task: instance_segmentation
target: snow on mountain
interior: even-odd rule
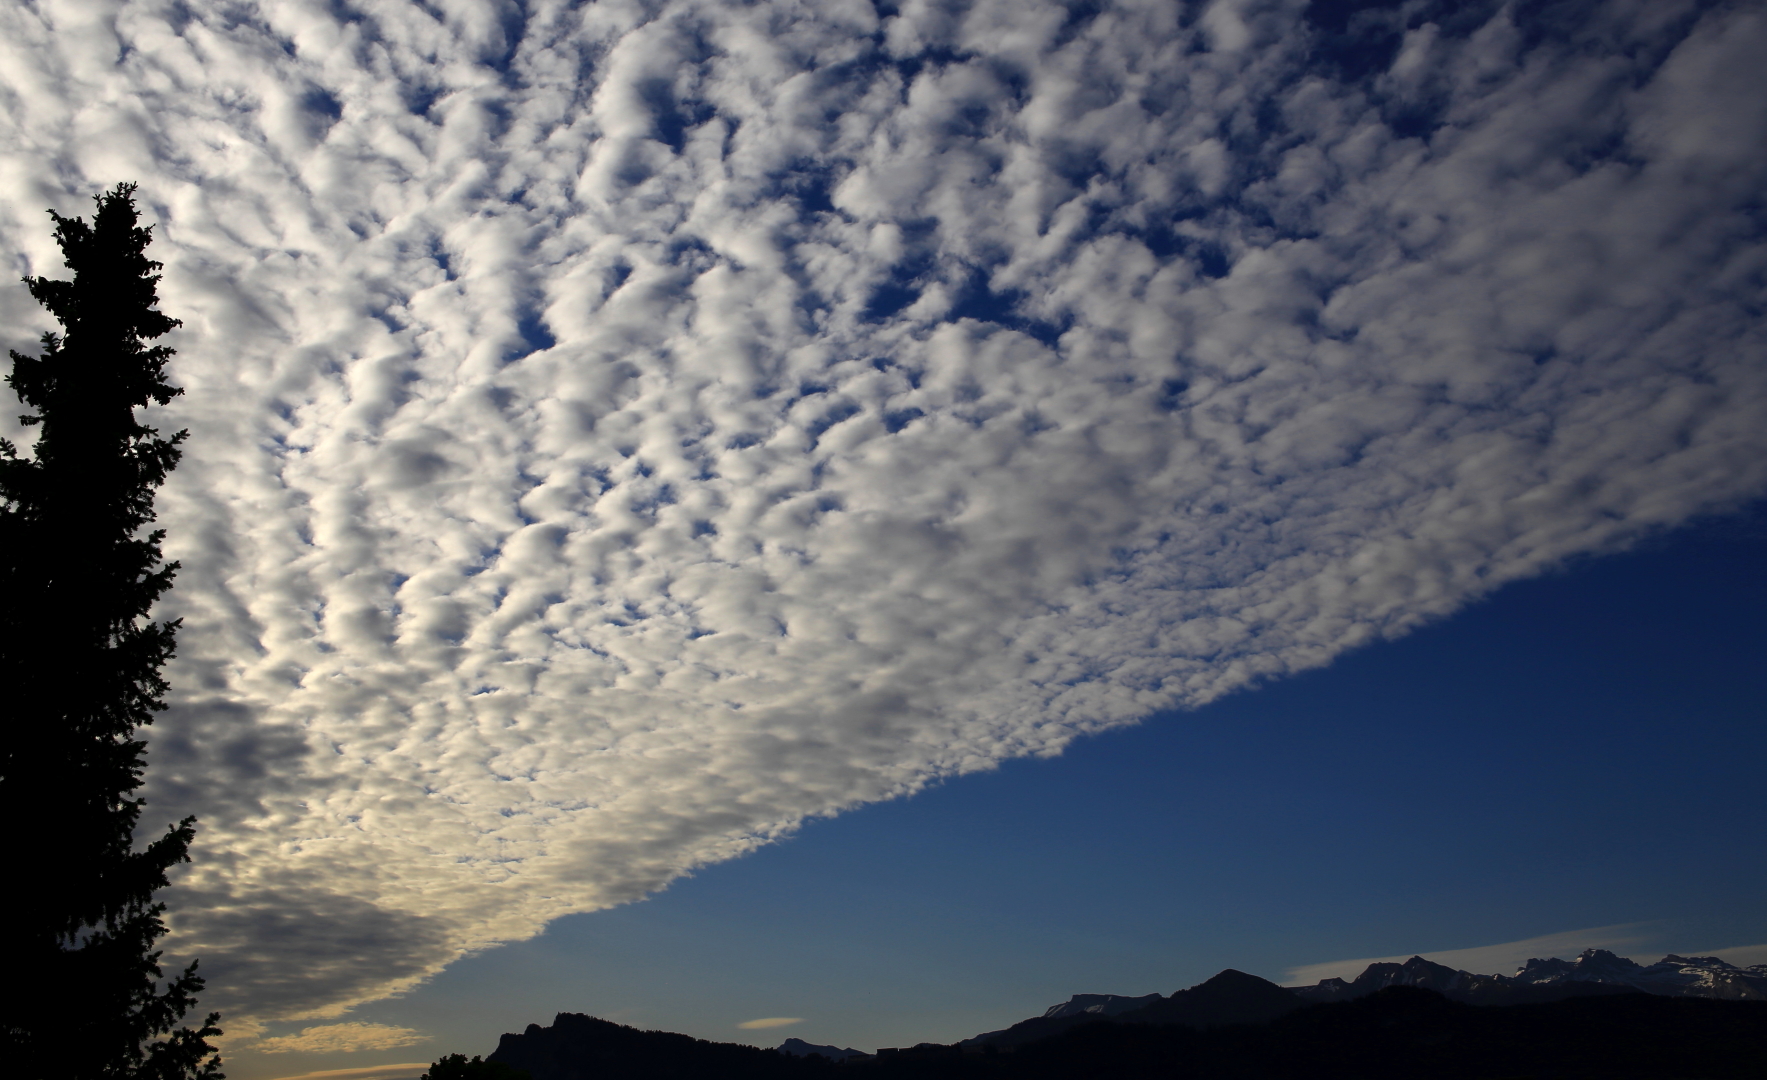
[[[1390,986],[1409,986],[1429,989],[1457,999],[1470,997],[1476,985],[1491,978],[1448,967],[1415,956],[1402,963],[1371,963],[1352,983],[1336,978],[1324,980],[1314,986],[1287,988],[1305,1000],[1312,1002],[1324,1002],[1362,997]]]
[[[1647,967],[1604,950],[1588,949],[1571,961],[1554,958],[1529,960],[1509,981],[1530,985],[1547,985],[1571,982],[1589,982],[1625,985],[1647,992],[1670,996],[1691,996],[1741,1000],[1767,1000],[1767,964],[1742,969],[1716,957],[1684,957],[1672,954]]]
[[[1323,1002],[1361,997],[1390,985],[1422,986],[1454,999],[1480,1004],[1509,1004],[1594,992],[1634,990],[1665,996],[1707,997],[1734,1000],[1767,1000],[1767,965],[1739,968],[1716,957],[1684,957],[1672,954],[1648,966],[1600,949],[1587,949],[1572,960],[1557,958],[1531,959],[1512,976],[1478,975],[1414,957],[1402,964],[1373,963],[1351,983],[1335,977],[1310,986],[1288,988],[1306,1001]]]
[[[1119,1023],[1178,1024],[1201,1028],[1232,1024],[1265,1022],[1299,1006],[1283,1003],[1283,990],[1309,1004],[1357,999],[1389,987],[1402,986],[1432,990],[1452,1000],[1477,1005],[1516,1005],[1640,991],[1655,995],[1767,1001],[1767,964],[1741,968],[1715,957],[1685,957],[1672,954],[1648,966],[1600,949],[1587,949],[1572,960],[1557,958],[1531,959],[1512,976],[1475,974],[1414,956],[1402,963],[1374,962],[1352,981],[1330,977],[1314,985],[1283,987],[1231,969],[1202,984],[1166,997],[1156,993],[1138,997],[1106,994],[1079,994],[1011,1027],[983,1033],[957,1044],[971,1049],[989,1045],[1008,1048],[1055,1035],[1093,1017],[1114,1017]]]
[[[1056,1018],[1086,1014],[1102,1016],[1113,1016],[1140,1008],[1162,999],[1162,995],[1154,993],[1137,997],[1108,994],[1075,994],[1069,1001],[1051,1006],[1041,1015],[1045,1018]]]

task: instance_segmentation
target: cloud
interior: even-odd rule
[[[349,1052],[393,1049],[426,1041],[429,1037],[412,1029],[375,1023],[347,1022],[303,1028],[298,1034],[263,1039],[253,1044],[251,1050],[267,1053],[304,1052]],[[386,1066],[382,1068],[401,1068],[405,1066]]]
[[[1353,979],[1372,963],[1402,963],[1413,955],[1460,970],[1481,974],[1514,974],[1530,959],[1556,957],[1570,959],[1588,948],[1601,948],[1624,953],[1628,948],[1650,940],[1649,923],[1634,923],[1561,932],[1523,940],[1475,948],[1311,964],[1289,969],[1283,981],[1287,985],[1311,985],[1328,978]]]
[[[142,1],[109,12],[11,5],[0,17],[0,244],[18,273],[59,272],[40,206],[76,213],[116,179],[140,179],[187,391],[162,420],[193,435],[160,505],[181,576],[164,612],[184,620],[171,709],[152,729],[149,814],[201,816],[197,861],[172,891],[173,952],[203,957],[210,1003],[245,1021],[326,1018],[411,985],[466,952],[533,934],[551,918],[639,899],[694,867],[738,856],[802,823],[1292,673],[1442,617],[1499,586],[1767,492],[1767,368],[1759,303],[1767,255],[1756,194],[1767,179],[1767,21],[1756,10],[1600,3],[1547,25],[1512,7],[1372,11],[1348,27],[1313,23],[1302,0],[1211,7],[1207,19],[1128,0],[1091,14],[1026,0],[912,4],[885,18],[869,4],[530,4],[510,14],[369,0],[335,10],[287,0],[242,5]],[[8,344],[27,348],[38,327],[20,287],[2,286]]]
[[[776,1017],[768,1017],[742,1022],[736,1025],[739,1029],[748,1030],[768,1029],[786,1026],[802,1022],[804,1018]]]

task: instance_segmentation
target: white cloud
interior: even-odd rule
[[[1680,40],[1627,5],[1603,5],[1570,39],[1522,33],[1505,7],[1483,28],[1414,37],[1393,72],[1348,85],[1310,63],[1303,3],[1213,4],[1205,21],[1180,27],[1172,4],[1124,2],[1077,22],[1054,2],[911,3],[881,24],[869,4],[535,3],[499,18],[488,5],[142,3],[107,8],[40,5],[0,9],[0,245],[19,272],[58,272],[39,207],[81,213],[92,190],[139,178],[179,335],[177,423],[194,433],[161,507],[182,572],[167,613],[183,617],[174,707],[153,729],[150,816],[201,815],[198,860],[172,897],[177,950],[203,956],[211,1003],[242,1019],[324,1017],[414,983],[465,951],[532,934],[551,917],[629,901],[824,815],[1305,668],[1446,614],[1498,585],[1767,491],[1767,378],[1759,304],[1767,254],[1753,200],[1767,176],[1763,19],[1752,10],[1708,10]],[[30,344],[29,299],[0,286],[10,345]]]
[[[779,1017],[769,1017],[742,1022],[736,1025],[739,1029],[750,1030],[768,1029],[786,1026],[803,1022],[803,1018]]]
[[[347,1022],[303,1028],[298,1034],[263,1039],[250,1045],[252,1050],[267,1053],[302,1052],[335,1053],[393,1049],[427,1041],[428,1037],[412,1029],[375,1023]]]

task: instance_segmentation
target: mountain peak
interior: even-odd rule
[[[1123,1021],[1209,1027],[1235,1024],[1268,1022],[1298,1007],[1299,1003],[1292,993],[1265,979],[1234,969],[1226,969],[1200,984],[1174,993],[1169,997],[1122,1016]]]
[[[807,1057],[814,1054],[835,1061],[857,1057],[861,1058],[871,1056],[852,1048],[842,1048],[831,1045],[810,1044],[800,1038],[792,1037],[785,1040],[777,1049],[781,1053],[797,1057]]]
[[[1154,993],[1137,997],[1108,994],[1076,994],[1069,1001],[1051,1006],[1042,1014],[1043,1018],[1052,1019],[1080,1015],[1113,1016],[1140,1008],[1162,999],[1160,994]]]
[[[1194,991],[1206,988],[1220,990],[1236,987],[1242,988],[1246,987],[1275,985],[1267,980],[1235,969],[1225,969],[1189,990]]]

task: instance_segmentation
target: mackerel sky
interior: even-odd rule
[[[138,180],[186,394],[160,420],[191,431],[187,457],[159,501],[179,579],[163,614],[184,619],[171,708],[153,728],[148,821],[199,815],[197,858],[173,891],[176,955],[200,955],[247,1080],[288,1062],[412,1061],[446,1051],[420,1017],[366,1019],[389,1001],[459,1000],[443,969],[507,958],[561,916],[634,920],[770,866],[796,884],[792,850],[894,859],[887,823],[937,836],[1099,767],[1119,785],[1261,784],[1319,724],[1283,694],[1350,670],[1390,688],[1392,656],[1525,610],[1543,573],[1675,575],[1681,553],[1721,546],[1737,574],[1700,579],[1717,606],[1748,594],[1760,529],[1717,527],[1767,492],[1767,10],[1752,2],[1262,2],[517,0],[12,0],[0,7],[0,335],[26,349],[47,324],[16,279],[62,272],[43,209],[87,213],[92,192]],[[1261,970],[1731,910],[1671,910],[1652,899],[1579,924],[1568,909],[1410,945],[1317,926]],[[1761,742],[1728,743],[1750,699],[1712,674],[1708,712],[1659,718],[1664,759],[1689,730],[1758,764]],[[1748,639],[1743,619],[1695,608],[1687,632],[1719,653]],[[1404,730],[1446,731],[1448,704],[1416,686]],[[1568,633],[1625,647],[1614,620],[1553,609]],[[1494,722],[1518,764],[1553,730],[1549,709],[1532,728]],[[1369,761],[1416,772],[1446,745],[1425,737],[1407,760],[1389,735]],[[1218,877],[1224,850],[1201,844],[1159,880]],[[1072,834],[1040,851],[1056,874],[1085,875]],[[958,905],[914,923],[932,938],[979,914]],[[1723,535],[1670,549],[1663,537],[1696,518]],[[1241,836],[1208,816],[1168,822],[1185,835]],[[1759,811],[1720,830],[1744,860]],[[1135,757],[1203,770],[1161,780]],[[1157,983],[1060,991],[1171,992]],[[28,445],[9,405],[0,433]],[[658,1010],[647,1027],[701,1023]],[[1170,956],[1216,956],[1194,939]]]

